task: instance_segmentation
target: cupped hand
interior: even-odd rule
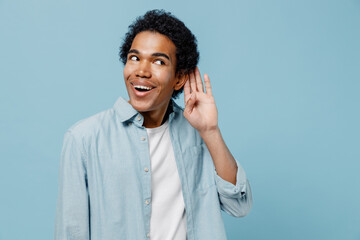
[[[184,116],[194,128],[198,130],[200,134],[210,132],[218,129],[218,115],[216,106],[215,101],[213,96],[209,76],[204,73],[205,92],[204,87],[201,77],[199,69],[196,67],[195,71],[189,74],[189,78],[186,82],[184,86],[184,97],[185,105]]]

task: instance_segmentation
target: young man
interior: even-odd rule
[[[120,51],[120,58],[125,63],[124,78],[130,101],[119,98],[113,108],[81,121],[69,129],[65,136],[59,175],[59,192],[56,216],[55,239],[98,240],[127,239],[131,240],[146,239],[189,239],[193,240],[226,239],[225,232],[220,209],[236,217],[245,216],[250,210],[252,201],[250,188],[243,169],[234,159],[224,142],[219,129],[217,119],[217,110],[211,89],[209,77],[205,74],[203,84],[197,64],[199,56],[195,37],[183,23],[169,13],[153,9],[138,19],[130,27]],[[185,110],[178,107],[173,100],[184,88]]]

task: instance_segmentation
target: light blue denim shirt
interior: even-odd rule
[[[149,239],[151,207],[151,177],[150,160],[146,130],[143,126],[143,116],[139,113],[123,98],[119,98],[112,108],[77,123],[68,130],[65,135],[59,170],[59,187],[55,226],[55,240],[117,240],[121,239],[132,240]],[[173,111],[169,117],[169,129],[182,189],[185,206],[187,227],[187,240],[221,240],[226,239],[225,231],[220,209],[233,216],[240,217],[246,215],[250,210],[252,203],[251,191],[243,168],[238,163],[237,181],[235,186],[219,177],[216,173],[211,157],[206,146],[198,133],[183,116],[183,110],[172,101]]]

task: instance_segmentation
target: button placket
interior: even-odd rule
[[[139,170],[143,172],[143,179],[142,184],[144,185],[143,198],[142,200],[144,205],[144,216],[146,219],[146,230],[147,228],[149,234],[146,234],[147,239],[150,239],[150,229],[151,207],[151,175],[149,150],[148,141],[148,136],[145,127],[141,126],[140,125],[140,124],[143,120],[142,116],[140,115],[139,115],[135,117],[135,121],[134,123],[139,128],[136,128],[137,131],[139,135],[137,135],[138,142],[141,147],[141,153],[140,151],[141,159],[141,166],[142,166]]]

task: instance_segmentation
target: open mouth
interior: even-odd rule
[[[153,87],[138,85],[133,85],[136,90],[141,92],[145,92],[149,91],[153,89]]]

